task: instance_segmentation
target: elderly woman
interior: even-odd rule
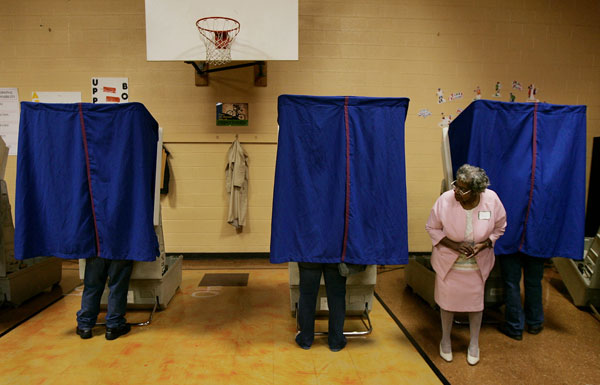
[[[438,198],[431,211],[426,227],[434,246],[431,259],[432,266],[436,273],[435,290],[435,299],[440,308],[442,328],[442,339],[440,345],[440,356],[447,361],[452,361],[451,338],[451,330],[455,311],[469,313],[470,335],[470,342],[467,354],[468,364],[475,365],[479,360],[479,352],[478,339],[484,305],[484,285],[494,265],[495,257],[493,247],[495,242],[504,232],[506,225],[506,212],[496,193],[488,189],[489,179],[483,169],[466,164],[457,169],[456,180],[452,183],[453,191],[447,191]]]

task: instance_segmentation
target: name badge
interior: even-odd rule
[[[478,214],[478,219],[481,220],[490,220],[491,218],[491,212],[489,211],[479,211]]]

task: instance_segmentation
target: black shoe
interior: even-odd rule
[[[80,336],[81,339],[88,339],[92,337],[92,329],[84,329],[77,327],[76,330],[76,334]]]
[[[527,332],[534,335],[537,334],[539,334],[544,328],[544,326],[540,324],[541,325],[534,325],[536,326],[528,325],[527,326]]]
[[[507,324],[501,324],[498,328],[499,331],[505,335],[515,340],[520,341],[522,340],[522,333],[515,333],[510,330]]]
[[[298,346],[305,350],[309,350],[311,347],[311,345],[309,345],[302,343],[297,339],[299,338],[296,338],[295,341]]]
[[[130,332],[131,328],[132,327],[128,324],[124,324],[116,328],[106,328],[105,338],[108,340],[112,340],[117,339],[117,338]]]
[[[333,352],[338,352],[342,350],[346,345],[346,343],[345,343],[339,347],[331,347],[330,345],[330,350]]]

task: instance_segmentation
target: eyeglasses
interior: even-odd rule
[[[471,190],[465,191],[460,187],[456,185],[457,180],[456,182],[456,180],[452,182],[451,185],[454,191],[457,192],[463,196],[468,194],[472,191]]]

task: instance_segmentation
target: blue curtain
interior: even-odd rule
[[[15,210],[15,257],[20,260],[44,255],[65,258],[84,258],[99,256],[106,259],[152,261],[159,255],[158,244],[153,225],[154,180],[156,163],[156,146],[158,138],[158,124],[143,105],[138,103],[118,104],[51,104],[22,102],[19,134]]]
[[[498,194],[506,209],[508,222],[505,234],[495,245],[496,254],[507,254],[519,251],[532,256],[546,258],[559,256],[580,260],[583,255],[583,247],[585,212],[586,144],[586,106],[555,105],[543,103],[511,103],[480,100],[472,103],[451,123],[449,133],[453,169],[454,173],[463,164],[467,163],[481,167],[486,170],[491,182],[490,188]]]
[[[271,239],[271,262],[278,263],[291,261],[335,263],[342,261],[355,264],[405,264],[408,260],[405,169],[404,138],[404,126],[409,99],[402,98],[328,97],[293,95],[281,95],[278,100],[279,135],[274,192]]]

